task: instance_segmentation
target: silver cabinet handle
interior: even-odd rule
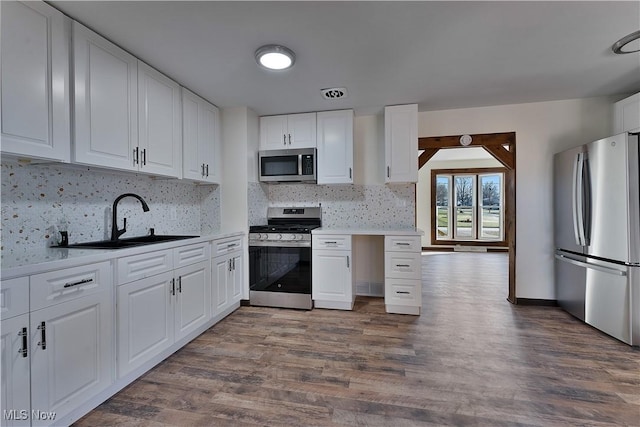
[[[350,268],[350,263],[349,256],[346,257],[347,268]]]
[[[333,245],[337,244],[337,241],[326,241],[325,244],[335,244]]]
[[[28,339],[27,328],[23,327],[19,333],[18,331],[18,336],[23,338],[22,339],[22,348],[19,349],[18,352],[24,359],[28,356]]]
[[[283,144],[286,145],[286,134],[283,134]]]
[[[71,282],[65,283],[64,288],[68,288],[84,284],[93,282],[94,279],[93,278],[89,278],[87,279],[83,279],[75,282]]]
[[[170,294],[173,296],[175,296],[175,278],[172,278],[172,282],[171,280],[172,285],[170,290]]]
[[[407,264],[397,264],[396,267],[407,267],[407,268],[411,266]]]
[[[291,144],[291,134],[288,134],[289,144],[290,146]]]
[[[405,246],[410,246],[410,243],[402,242],[396,242],[396,245]]]
[[[408,291],[396,291],[397,294],[410,294],[410,292]]]
[[[201,176],[204,177],[205,175],[205,166],[204,162],[201,166]]]
[[[146,166],[146,149],[143,149],[142,152],[142,164]]]
[[[352,169],[350,166],[349,171],[349,178],[352,179]]]
[[[209,175],[209,166],[207,163],[206,168],[206,177],[210,176]]]
[[[182,292],[181,281],[181,276],[179,276],[178,279],[178,292],[180,293]]]
[[[390,168],[391,167],[387,166],[387,178],[390,178]]]
[[[133,163],[134,165],[139,164],[139,149],[137,146],[133,151]]]
[[[46,325],[44,321],[43,321],[37,329],[39,329],[41,332],[41,340],[38,344],[44,351],[46,348]]]
[[[235,258],[232,258],[232,264],[233,268],[232,268],[235,272]]]

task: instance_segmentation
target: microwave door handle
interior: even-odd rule
[[[302,176],[302,169],[303,171],[302,162],[302,158],[303,158],[302,154],[299,154],[298,157],[298,175],[301,176]]]

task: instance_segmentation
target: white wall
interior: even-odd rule
[[[257,117],[253,111],[244,107],[222,109],[222,174],[221,197],[221,226],[222,230],[248,231],[248,204],[247,200],[248,184],[251,174],[255,174],[254,168],[249,169],[248,153],[253,150],[256,143],[253,139],[257,138]]]
[[[431,243],[431,215],[432,211],[431,200],[431,171],[435,169],[477,168],[503,167],[503,165],[493,158],[489,159],[456,160],[448,161],[435,161],[431,160],[424,165],[419,171],[418,182],[416,188],[416,207],[417,227],[424,231],[422,238],[422,247],[428,247],[433,246]],[[442,248],[442,245],[436,245]]]
[[[256,150],[258,130],[258,118],[254,111],[244,107],[222,109],[222,179],[220,199],[221,229],[227,231],[245,231],[244,244],[249,244],[247,239],[249,219],[248,194],[249,181],[255,181],[255,169],[251,168],[249,159]],[[243,264],[243,299],[249,299],[249,275],[248,260],[246,257]]]
[[[603,97],[593,98],[451,110],[424,112],[419,113],[419,137],[502,132],[516,132],[516,279],[516,294],[517,298],[555,299],[553,271],[553,248],[552,165],[553,154],[573,146],[608,136],[612,131],[611,112],[612,104],[618,98]]]

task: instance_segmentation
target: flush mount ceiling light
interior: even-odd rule
[[[255,56],[256,60],[261,67],[271,70],[285,70],[291,68],[295,62],[295,56],[294,52],[286,47],[278,45],[266,45],[256,49]]]
[[[617,41],[612,45],[612,49],[614,53],[619,54],[626,54],[640,51],[640,47],[636,45],[634,50],[622,50],[622,48],[632,42],[640,39],[640,31],[636,31],[624,37]]]

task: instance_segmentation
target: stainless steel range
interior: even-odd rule
[[[311,230],[321,226],[321,207],[287,208],[268,208],[266,225],[250,227],[249,241],[250,305],[289,308],[312,309],[311,288]]]

